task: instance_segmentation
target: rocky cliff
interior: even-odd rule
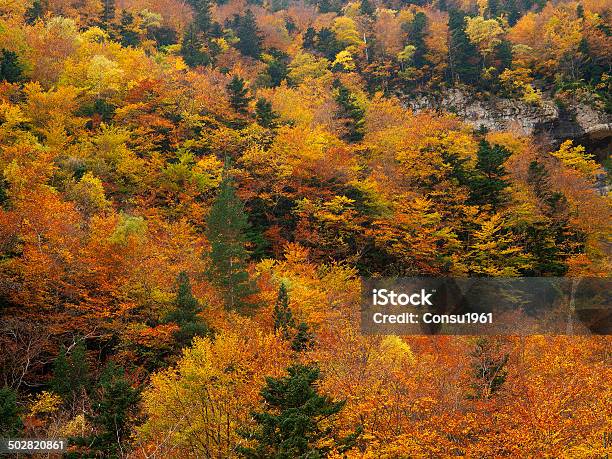
[[[453,112],[476,127],[484,127],[490,130],[513,130],[526,135],[547,136],[553,144],[558,144],[567,139],[572,139],[583,145],[601,161],[609,157],[612,146],[612,116],[581,103],[575,103],[566,107],[558,105],[550,99],[545,99],[541,105],[531,105],[519,100],[501,98],[492,96],[486,98],[460,89],[450,89],[438,93],[418,95],[404,98],[404,104],[416,111],[431,109]]]

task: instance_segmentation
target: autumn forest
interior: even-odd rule
[[[535,110],[550,106],[566,114],[579,105],[609,120],[612,113],[612,4],[605,0],[0,0],[0,438],[66,438],[68,458],[602,458],[612,454],[612,341],[606,336],[365,336],[360,329],[361,278],[400,276],[529,277],[610,277],[612,240],[609,155],[568,134],[564,139],[514,128],[493,129],[467,122],[457,110],[411,109],[411,99],[457,90],[481,101],[502,100]]]

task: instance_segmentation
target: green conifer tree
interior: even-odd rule
[[[193,67],[204,66],[210,64],[210,58],[208,54],[203,51],[204,43],[200,33],[198,31],[196,26],[192,23],[187,28],[183,36],[181,47],[181,55],[188,66]]]
[[[112,28],[112,22],[115,18],[116,13],[116,9],[115,0],[102,0],[103,7],[101,19],[101,23],[102,27],[108,30]]]
[[[471,190],[469,202],[478,205],[490,205],[495,212],[506,200],[504,192],[508,185],[504,163],[510,155],[510,152],[505,148],[499,145],[491,145],[485,140],[481,140],[477,156],[477,161],[475,173],[471,179],[469,185]]]
[[[288,295],[285,284],[282,282],[279,288],[278,295],[273,312],[274,322],[274,331],[281,334],[285,339],[289,339],[290,335],[290,329],[294,327],[295,325],[291,309],[290,308]]]
[[[340,117],[347,120],[345,124],[348,132],[345,137],[349,142],[357,142],[363,139],[365,127],[365,112],[358,103],[356,97],[343,85],[336,80],[335,84],[338,89],[336,100],[341,109]]]
[[[19,58],[15,52],[6,50],[2,50],[0,53],[0,81],[5,81],[9,83],[16,83],[21,81],[23,77],[22,72],[22,68],[19,62]]]
[[[314,343],[314,336],[310,330],[306,322],[300,322],[300,324],[298,325],[296,333],[292,340],[291,345],[292,350],[296,352],[302,352],[312,347]]]
[[[61,348],[58,356],[55,360],[53,366],[53,377],[51,383],[52,390],[59,395],[68,403],[72,402],[89,390],[89,367],[87,361],[85,344],[80,340],[72,349],[68,355],[64,347]]]
[[[249,226],[244,206],[238,197],[230,179],[225,177],[220,186],[218,194],[213,204],[207,220],[206,235],[210,244],[211,248],[207,255],[210,261],[210,266],[207,271],[207,275],[211,283],[220,289],[224,297],[226,308],[231,310],[243,308],[248,305],[247,297],[255,292],[254,286],[249,278],[247,267],[248,253],[245,246],[246,240],[245,232]]]
[[[373,17],[375,12],[375,7],[370,0],[361,0],[360,7],[360,13],[363,15]]]
[[[43,17],[45,10],[45,5],[43,4],[43,0],[34,0],[30,8],[26,11],[25,18],[26,23],[33,24],[38,20]]]
[[[207,34],[211,28],[212,24],[211,5],[210,0],[196,0],[194,8],[195,15],[193,25],[194,23],[196,31],[202,34]]]
[[[173,322],[179,325],[179,329],[175,334],[175,339],[180,346],[184,347],[189,345],[195,336],[206,336],[209,332],[207,325],[197,314],[202,310],[198,301],[193,294],[189,278],[186,272],[181,272],[177,278],[177,294],[175,302],[175,307],[166,317],[166,322]]]
[[[17,393],[9,387],[6,386],[0,389],[0,438],[3,438],[15,436],[20,432],[23,427],[21,419],[19,415],[19,410],[17,404]]]
[[[448,59],[449,63],[448,70],[448,78],[450,83],[455,83],[458,81],[468,84],[475,84],[480,80],[481,58],[476,47],[470,41],[465,31],[466,24],[465,20],[466,14],[461,11],[452,8],[449,12],[449,52]]]
[[[250,9],[247,9],[244,16],[235,15],[232,24],[236,36],[239,40],[235,47],[244,55],[254,59],[258,59],[261,53],[262,41],[261,34],[258,28],[254,15]]]
[[[90,417],[91,422],[97,429],[96,435],[86,439],[81,439],[77,443],[83,445],[87,445],[97,457],[119,457],[122,450],[122,445],[126,440],[129,434],[129,423],[131,415],[135,411],[139,397],[139,393],[126,378],[124,369],[110,361],[104,369],[94,398],[93,413]]]
[[[304,33],[302,46],[304,50],[309,50],[314,49],[315,45],[315,41],[317,34],[316,30],[312,27],[308,27]]]
[[[253,413],[257,428],[242,434],[245,438],[254,442],[254,447],[238,447],[239,456],[252,459],[326,458],[335,445],[341,451],[346,451],[354,445],[358,433],[337,441],[333,436],[330,422],[344,407],[345,401],[334,401],[330,396],[318,394],[317,383],[321,376],[318,366],[291,365],[288,369],[288,376],[277,378],[266,377],[266,385],[261,392],[267,410]]]
[[[230,83],[226,86],[229,94],[230,104],[237,112],[242,113],[246,113],[248,110],[248,105],[251,99],[248,95],[248,89],[245,84],[244,80],[240,77],[235,74]]]
[[[139,42],[139,36],[137,32],[134,28],[134,17],[132,13],[124,9],[121,14],[119,29],[120,40],[122,45],[125,47],[129,47],[130,46],[134,47],[138,46]]]
[[[276,121],[279,117],[279,115],[273,111],[271,102],[270,102],[264,98],[259,98],[257,102],[255,107],[256,111],[256,119],[258,124],[263,127],[268,128],[272,128],[276,127]]]

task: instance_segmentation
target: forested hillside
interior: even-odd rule
[[[563,106],[577,100],[604,114],[612,112],[612,10],[609,0],[543,2],[539,0],[323,1],[265,0],[0,0],[0,437],[68,438],[72,457],[199,458],[602,457],[611,453],[611,342],[609,337],[376,337],[359,333],[360,276],[610,276],[611,202],[605,191],[609,164],[571,139],[556,145],[518,132],[478,130],[453,113],[408,110],[404,98],[453,88],[540,105],[544,96]]]

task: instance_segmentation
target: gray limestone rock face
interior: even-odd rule
[[[477,128],[483,127],[492,131],[510,130],[523,135],[547,136],[553,144],[559,144],[565,140],[572,139],[583,145],[600,160],[609,158],[612,142],[612,116],[583,103],[577,103],[567,106],[558,105],[553,100],[544,98],[540,105],[532,105],[520,100],[510,99],[493,96],[483,97],[462,89],[453,88],[434,93],[403,97],[404,104],[416,112],[427,110],[435,110],[455,113],[465,121]]]

